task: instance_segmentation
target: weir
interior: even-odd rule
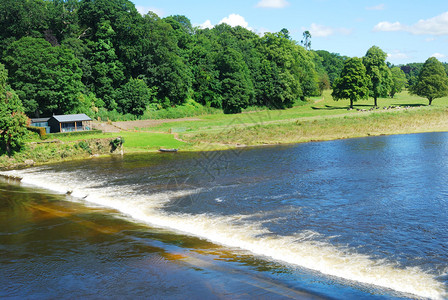
[[[159,155],[141,155],[95,160],[4,172],[3,175],[22,178],[20,185],[41,187],[61,194],[72,193],[65,198],[87,206],[106,207],[120,212],[120,216],[135,223],[168,230],[181,235],[196,237],[220,245],[230,251],[243,251],[257,259],[277,263],[292,271],[301,269],[346,286],[354,286],[361,290],[380,290],[382,294],[439,299],[446,298],[448,257],[443,243],[448,239],[447,194],[446,183],[448,171],[444,149],[448,148],[448,133],[380,137],[298,145],[227,153],[231,159],[217,165],[209,161],[214,154],[181,153],[168,159],[161,159]],[[181,252],[180,261],[186,257]]]
[[[205,239],[218,244],[233,248],[244,249],[255,255],[285,263],[289,265],[302,267],[346,280],[369,284],[405,293],[433,299],[443,299],[446,288],[431,275],[416,267],[410,268],[402,268],[392,262],[385,260],[376,260],[364,255],[358,254],[355,250],[347,248],[339,248],[327,243],[310,240],[310,236],[318,236],[318,233],[308,232],[298,233],[292,236],[283,236],[277,235],[264,228],[261,223],[254,222],[251,215],[236,215],[224,217],[217,215],[210,215],[170,214],[162,210],[163,203],[167,203],[174,198],[183,197],[200,192],[200,190],[191,190],[144,195],[131,193],[128,188],[122,187],[111,194],[111,189],[91,187],[92,182],[85,184],[82,178],[77,178],[73,176],[60,176],[56,179],[52,173],[25,171],[1,173],[8,178],[21,178],[22,184],[31,185],[51,190],[63,194],[69,191],[73,191],[68,199],[72,197],[119,211],[131,220]],[[33,209],[40,210],[59,217],[66,217],[87,227],[106,234],[117,234],[116,230],[98,225],[45,205],[32,205]],[[192,263],[195,259],[182,256],[178,259]]]

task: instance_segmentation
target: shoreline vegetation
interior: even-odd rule
[[[419,133],[425,132],[448,131],[448,97],[437,99],[432,106],[427,106],[424,99],[402,92],[394,98],[379,99],[380,107],[376,108],[367,100],[356,102],[353,110],[349,110],[345,101],[334,102],[329,91],[325,91],[321,98],[317,97],[290,109],[278,110],[248,110],[242,113],[233,115],[219,114],[209,114],[172,120],[147,120],[124,122],[109,122],[97,123],[97,128],[103,128],[103,132],[90,134],[62,136],[41,140],[34,133],[27,143],[25,150],[10,157],[4,155],[0,157],[0,168],[5,169],[19,168],[78,159],[87,159],[100,156],[147,152],[156,152],[161,148],[175,148],[181,151],[204,151],[225,150],[246,147],[289,144],[383,135]]]

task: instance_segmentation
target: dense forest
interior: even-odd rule
[[[249,106],[259,106],[271,108],[286,108],[309,97],[318,95],[325,89],[330,89],[338,77],[348,57],[322,50],[310,50],[310,33],[304,33],[305,43],[300,44],[292,39],[287,29],[261,36],[245,28],[220,24],[211,29],[194,28],[187,17],[178,15],[161,18],[151,12],[142,16],[129,0],[1,0],[0,5],[0,61],[8,72],[8,83],[22,101],[25,112],[29,117],[49,116],[53,114],[85,113],[92,117],[108,117],[115,114],[139,117],[149,110],[156,110],[188,104],[221,109],[226,113],[237,113]],[[423,64],[411,64],[391,73],[391,85],[393,76],[406,76],[406,82],[413,83]]]

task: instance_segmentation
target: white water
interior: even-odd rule
[[[179,192],[170,192],[145,195],[128,186],[118,188],[110,186],[99,181],[88,182],[81,176],[71,173],[58,172],[56,177],[51,172],[31,170],[9,171],[0,174],[22,178],[22,183],[43,188],[64,194],[70,191],[72,196],[99,205],[116,209],[133,219],[155,226],[167,228],[206,239],[219,244],[247,250],[257,255],[318,271],[325,274],[363,283],[378,286],[421,297],[436,299],[442,299],[447,297],[446,290],[443,284],[435,279],[435,275],[427,274],[417,267],[402,269],[397,267],[395,263],[382,260],[375,260],[365,255],[361,255],[350,249],[341,249],[325,242],[318,242],[312,239],[319,233],[307,231],[288,236],[279,236],[271,233],[260,224],[250,219],[251,215],[220,216],[203,214],[198,215],[166,213],[161,209],[164,204],[174,198],[196,193],[201,190],[186,190]]]

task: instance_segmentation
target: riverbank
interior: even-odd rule
[[[383,135],[407,134],[429,132],[448,131],[448,109],[422,107],[417,109],[400,109],[387,112],[379,112],[363,113],[356,115],[336,116],[318,119],[306,118],[263,124],[252,124],[235,126],[216,131],[181,134],[182,139],[192,144],[197,148],[211,150],[216,149],[264,145],[287,144],[352,138]]]
[[[354,110],[349,110],[346,103],[342,101],[336,102],[331,98],[330,91],[326,91],[322,97],[311,99],[306,106],[302,104],[287,110],[273,110],[251,111],[233,115],[216,114],[173,120],[149,120],[122,122],[98,124],[101,128],[113,128],[114,130],[78,136],[61,136],[43,142],[35,138],[29,141],[25,150],[10,157],[4,156],[0,157],[0,168],[9,169],[76,159],[85,159],[105,155],[127,153],[154,152],[161,148],[175,148],[181,151],[209,151],[231,149],[248,146],[288,144],[382,135],[405,134],[427,132],[448,131],[448,98],[437,99],[432,106],[424,105],[425,100],[411,95],[405,92],[399,94],[393,99],[380,99],[381,108],[374,108],[369,100],[357,102]],[[111,141],[119,137],[124,141],[123,148],[111,150]]]
[[[34,141],[27,144],[24,150],[9,157],[5,155],[0,156],[0,169],[15,169],[33,166],[72,160],[86,159],[108,155],[119,155],[123,153],[123,148],[119,141],[116,142],[118,137],[110,137],[106,138],[97,138],[68,141],[63,141],[58,139],[38,142]]]

